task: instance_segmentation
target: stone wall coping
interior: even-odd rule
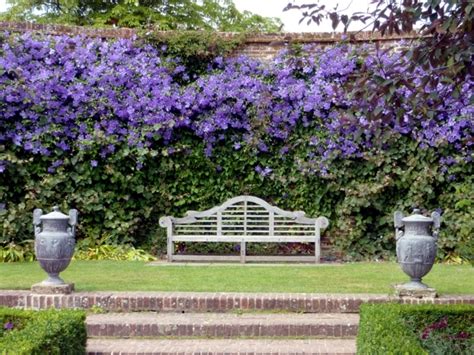
[[[208,292],[156,291],[79,291],[66,296],[100,296],[131,297],[211,297],[222,296],[245,297],[268,297],[291,298],[320,298],[343,299],[351,298],[362,299],[391,299],[398,298],[397,296],[384,294],[362,293],[342,294],[344,293],[281,293],[277,292],[271,293],[226,292]],[[18,296],[37,295],[29,290],[0,290],[0,296]],[[445,294],[436,298],[441,300],[446,299],[462,299],[474,301],[474,294]],[[55,295],[59,297],[64,295]]]
[[[252,43],[271,44],[275,42],[280,43],[334,43],[340,41],[353,35],[353,40],[357,42],[386,41],[396,41],[419,38],[421,36],[415,32],[397,35],[390,35],[382,36],[380,32],[363,31],[357,32],[349,32],[345,34],[332,32],[328,32],[320,33],[316,32],[294,33],[285,32],[279,33],[251,33],[246,35],[244,43]],[[41,32],[54,35],[68,34],[73,35],[82,35],[91,37],[114,38],[131,38],[137,35],[139,31],[135,29],[127,28],[101,28],[78,26],[55,24],[43,24],[27,22],[0,22],[0,31],[27,32]],[[227,32],[215,32],[217,36],[232,38],[240,35],[239,33]],[[163,34],[172,33],[175,31],[156,31],[157,34]]]
[[[167,312],[229,312],[237,310],[260,311],[268,311],[275,310],[291,312],[322,313],[358,313],[360,305],[364,303],[385,303],[392,302],[406,304],[474,304],[474,295],[446,295],[436,298],[400,298],[396,296],[380,294],[333,294],[311,293],[245,293],[211,292],[116,292],[109,291],[91,292],[77,292],[65,295],[51,294],[34,294],[29,291],[21,291],[5,290],[0,292],[0,306],[30,309],[64,308],[87,309],[98,307],[106,311],[115,312],[136,312],[140,311]]]

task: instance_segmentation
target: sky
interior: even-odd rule
[[[305,22],[301,24],[297,24],[301,18],[300,12],[294,10],[283,12],[283,8],[290,2],[297,4],[312,3],[316,3],[325,4],[327,8],[332,9],[339,1],[339,9],[348,9],[344,12],[349,14],[360,11],[366,12],[370,0],[234,0],[236,7],[241,11],[247,10],[260,15],[268,17],[278,17],[283,21],[284,25],[283,31],[288,32],[331,32],[333,31],[329,22],[324,23],[319,26],[312,24],[308,26]],[[6,10],[6,0],[0,0],[0,11]],[[357,30],[360,28],[352,25],[348,30]],[[336,30],[341,31],[342,27]]]
[[[301,14],[298,10],[294,10],[283,12],[283,8],[289,3],[302,4],[317,3],[326,5],[326,8],[331,9],[339,2],[339,9],[347,9],[343,12],[350,14],[357,12],[366,12],[366,11],[371,0],[284,0],[234,0],[235,5],[240,11],[247,10],[260,15],[270,17],[278,17],[283,21],[284,25],[283,31],[288,32],[334,32],[329,21],[324,23],[319,26],[313,23],[308,26],[305,21],[299,25]],[[353,26],[348,27],[351,30],[357,30],[361,27]],[[336,31],[342,31],[341,25]]]

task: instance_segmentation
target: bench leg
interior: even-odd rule
[[[320,242],[318,238],[315,243],[315,263],[320,263]]]
[[[172,237],[171,230],[168,230],[167,241],[167,258],[168,262],[172,262],[173,261],[174,245],[173,239]]]
[[[242,240],[240,246],[240,263],[244,264],[245,263],[246,255],[246,241],[244,240]]]
[[[173,252],[174,246],[172,241],[169,241],[167,247],[167,258],[168,262],[172,262],[173,260]]]

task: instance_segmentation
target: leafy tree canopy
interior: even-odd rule
[[[11,6],[8,11],[0,16],[1,20],[31,21],[42,23],[55,23],[79,25],[100,26],[115,25],[113,26],[138,28],[152,26],[162,30],[213,30],[243,32],[241,31],[257,31],[274,32],[279,30],[282,24],[279,19],[263,17],[247,11],[241,12],[236,8],[232,0],[108,0],[104,1],[90,0],[9,0],[8,2]]]

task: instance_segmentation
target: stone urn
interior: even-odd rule
[[[413,291],[433,290],[420,281],[431,269],[435,260],[437,249],[437,242],[441,218],[439,212],[433,212],[430,217],[422,216],[419,209],[414,209],[412,216],[405,217],[402,212],[398,211],[394,213],[394,223],[396,231],[396,248],[397,260],[403,271],[411,278],[410,282],[403,284],[398,287],[404,290]]]
[[[65,270],[69,264],[74,253],[75,243],[75,227],[77,223],[78,214],[77,210],[73,209],[69,211],[69,215],[64,214],[59,211],[59,207],[55,206],[50,214],[43,215],[42,209],[34,209],[33,218],[35,237],[35,253],[41,267],[48,274],[48,278],[41,283],[33,286],[39,288],[43,291],[49,288],[54,289],[56,287],[63,288],[70,291],[72,287],[71,284],[67,284],[59,277],[59,273]],[[60,293],[52,291],[51,293]],[[51,292],[40,292],[43,293],[49,293]]]

